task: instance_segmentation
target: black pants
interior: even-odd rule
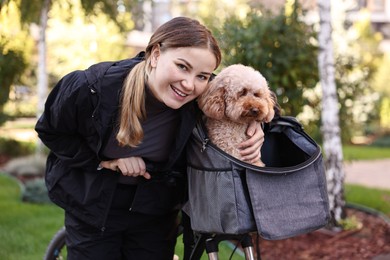
[[[172,260],[176,243],[177,229],[177,212],[161,216],[147,215],[129,211],[130,206],[134,196],[136,186],[126,185],[118,185],[106,223],[106,228],[104,232],[81,221],[68,213],[65,214],[65,222],[67,233],[66,242],[68,250],[68,260],[100,259],[105,260],[127,259],[128,260]]]

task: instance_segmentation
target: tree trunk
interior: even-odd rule
[[[320,49],[318,58],[319,64],[320,81],[322,88],[322,123],[323,147],[325,156],[325,167],[327,176],[328,190],[332,220],[332,225],[337,226],[341,219],[345,218],[344,209],[345,204],[344,195],[344,180],[342,147],[340,134],[338,98],[335,80],[335,71],[332,40],[331,11],[331,5],[329,0],[318,0],[319,13],[320,17],[319,45]]]
[[[37,118],[40,117],[44,110],[44,104],[47,97],[48,89],[48,80],[46,60],[47,56],[46,49],[46,32],[48,20],[48,14],[50,6],[50,0],[44,0],[42,6],[40,14],[39,34],[38,47],[38,76],[37,74],[38,81],[37,92],[38,96],[37,113]],[[38,138],[36,153],[40,154],[43,150],[43,145]]]

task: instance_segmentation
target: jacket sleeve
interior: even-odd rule
[[[42,115],[37,122],[35,129],[40,139],[50,150],[53,154],[69,167],[96,168],[99,163],[96,151],[97,142],[99,141],[98,134],[94,125],[94,120],[92,117],[97,100],[97,95],[89,88],[87,79],[83,71],[76,71],[67,75],[58,82],[47,98],[44,111]]]

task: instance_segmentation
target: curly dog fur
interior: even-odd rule
[[[274,108],[275,103],[266,80],[260,73],[251,67],[240,64],[235,64],[225,68],[210,82],[207,90],[198,99],[199,106],[206,116],[206,126],[211,143],[212,142],[227,153],[241,160],[241,156],[237,147],[240,143],[248,139],[246,132],[249,123],[253,121],[264,122],[270,122],[273,118],[275,113]],[[261,160],[253,164],[259,166],[265,166]]]

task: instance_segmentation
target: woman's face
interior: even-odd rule
[[[179,108],[190,101],[195,99],[206,90],[209,79],[216,66],[216,58],[210,50],[203,48],[195,48],[191,47],[170,49],[162,52],[159,47],[155,47],[152,52],[151,57],[151,63],[152,69],[148,79],[148,84],[155,97],[169,107],[175,109]]]

